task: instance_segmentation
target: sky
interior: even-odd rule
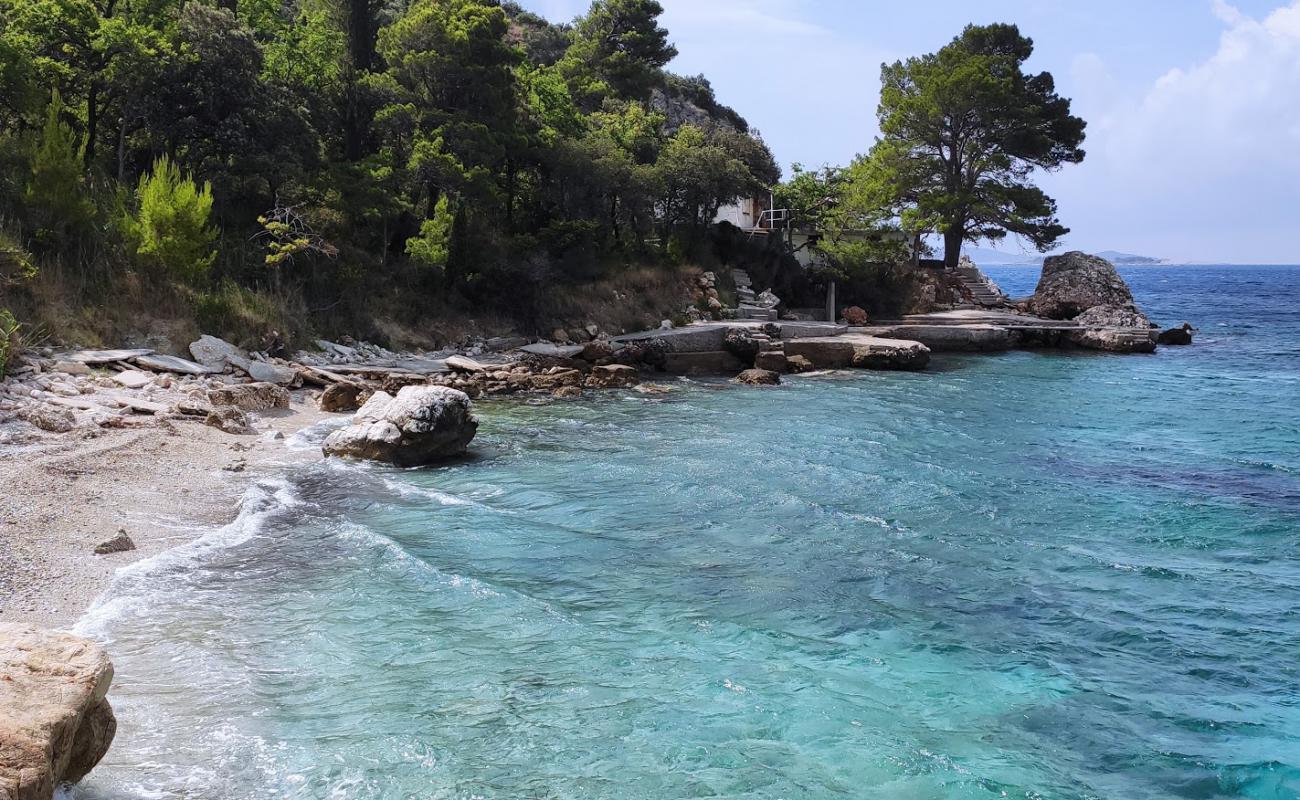
[[[1115,250],[1185,262],[1240,263],[1300,263],[1296,241],[1300,236],[1300,0],[921,0],[664,0],[663,22],[680,54],[668,68],[682,74],[706,74],[722,102],[735,108],[760,132],[782,165],[841,165],[869,149],[879,131],[876,118],[881,63],[937,50],[969,23],[1012,22],[1036,43],[1027,69],[1053,73],[1060,93],[1073,100],[1073,111],[1089,122],[1085,161],[1039,178],[1040,185],[1058,200],[1061,220],[1072,229],[1063,246],[1088,251]],[[558,22],[584,13],[590,0],[527,0],[522,4]],[[1027,246],[1007,241],[1000,250],[1028,254]]]

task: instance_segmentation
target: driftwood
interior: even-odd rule
[[[304,383],[310,383],[317,386],[326,387],[337,384],[342,384],[366,388],[363,382],[339,374],[335,372],[315,367],[295,363],[291,365],[298,373]]]

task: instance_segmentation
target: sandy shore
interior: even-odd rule
[[[197,422],[172,422],[155,428],[45,434],[0,448],[0,621],[29,623],[52,628],[69,628],[110,584],[117,569],[193,539],[236,518],[239,500],[249,483],[292,461],[320,457],[313,451],[292,451],[281,441],[265,436],[235,436]],[[290,410],[256,415],[257,425],[288,436],[327,417],[304,392],[295,392]],[[94,546],[113,537],[123,528],[137,546],[134,551],[96,556]]]

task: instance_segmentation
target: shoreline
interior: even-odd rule
[[[294,392],[289,410],[256,415],[262,436],[233,436],[208,425],[193,423],[147,428],[96,431],[93,436],[40,437],[34,445],[8,448],[0,463],[0,484],[6,488],[0,499],[0,621],[69,631],[111,586],[118,570],[186,543],[237,519],[241,498],[253,481],[271,475],[286,464],[321,457],[313,451],[287,449],[283,438],[321,421],[339,416],[320,412],[307,392]],[[123,529],[135,545],[133,550],[99,555],[94,547],[116,536]]]

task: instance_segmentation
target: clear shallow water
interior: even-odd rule
[[[777,391],[685,382],[666,402],[631,393],[596,402],[533,406],[485,405],[476,459],[437,471],[402,472],[337,464],[316,465],[261,488],[235,526],[131,570],[81,628],[109,641],[119,671],[113,695],[122,727],[107,761],[75,792],[81,798],[1213,798],[1293,798],[1300,794],[1300,490],[1300,268],[1139,268],[1125,272],[1142,304],[1166,324],[1189,319],[1204,330],[1198,346],[1133,357],[1033,353],[937,358],[930,372],[795,379]],[[1035,270],[990,270],[1013,295],[1032,291]]]

